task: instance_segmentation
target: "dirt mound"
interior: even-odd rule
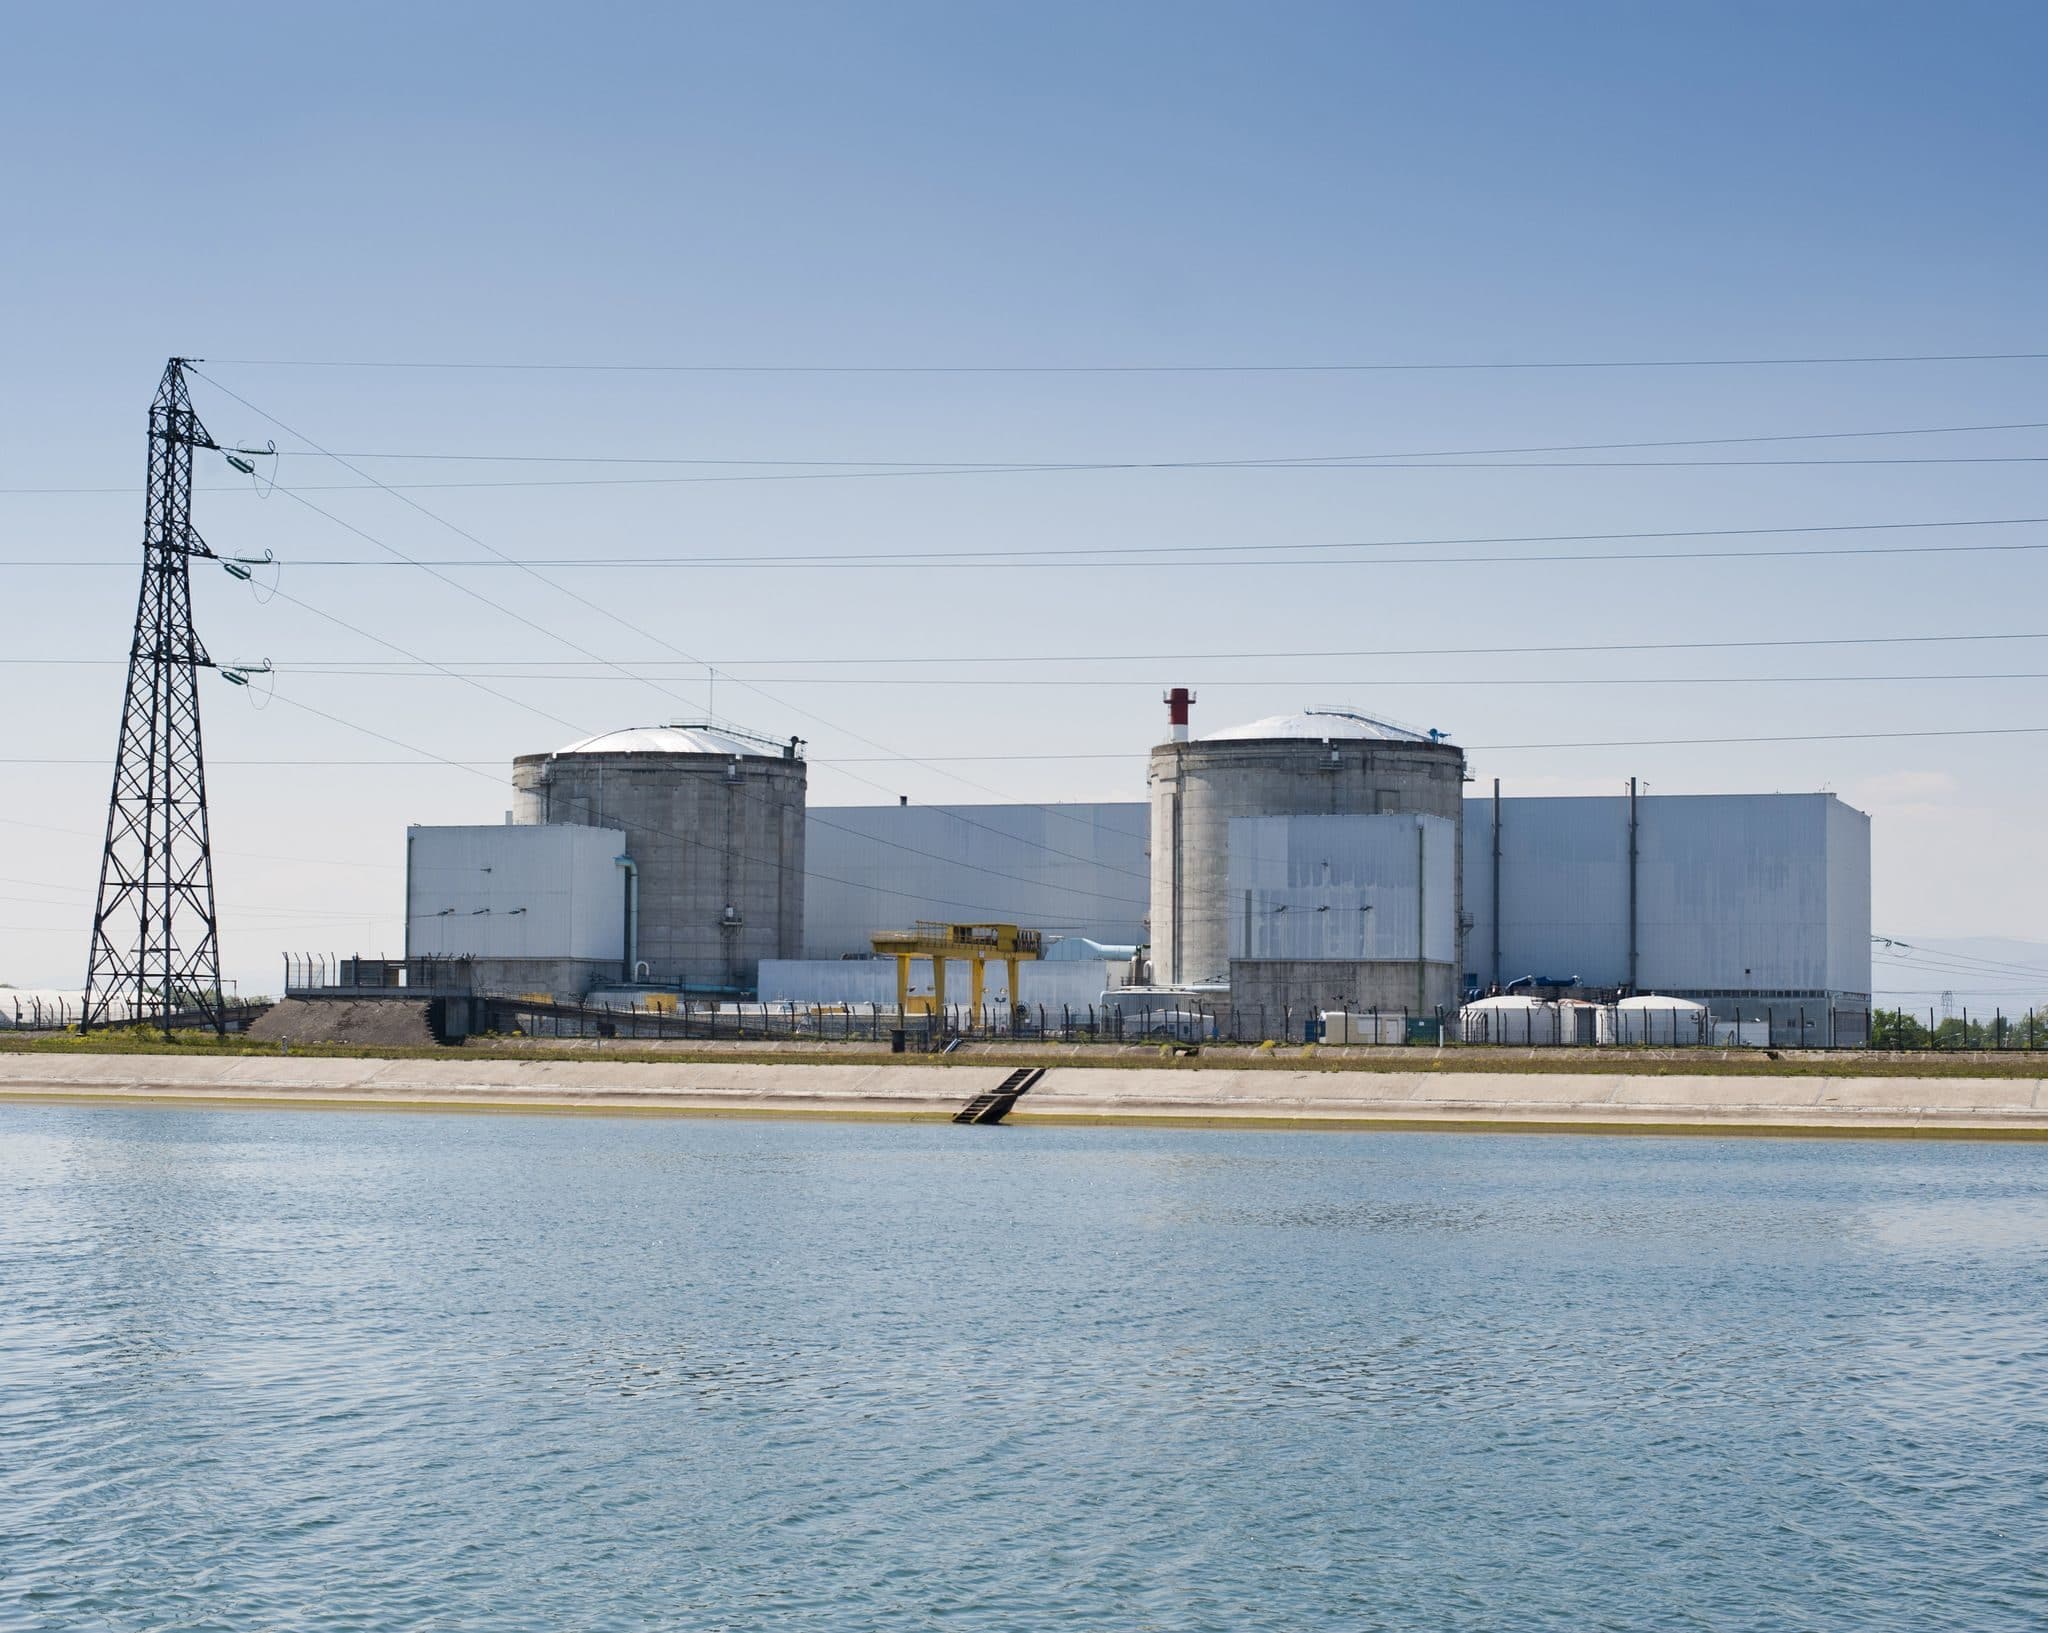
[[[438,1043],[429,1025],[426,1001],[382,999],[337,1000],[285,999],[248,1027],[246,1035],[252,1039],[292,1043],[340,1043],[385,1046],[434,1046]]]

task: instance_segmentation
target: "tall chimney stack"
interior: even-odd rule
[[[1196,697],[1186,687],[1175,687],[1163,695],[1168,706],[1172,741],[1185,742],[1190,740],[1190,708]]]

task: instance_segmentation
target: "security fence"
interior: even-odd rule
[[[1790,1010],[1748,1019],[1717,1019],[1703,1011],[1586,1004],[1479,1013],[1386,1011],[1340,1017],[1306,1009],[1214,1006],[1193,1002],[1183,1006],[951,1005],[939,1011],[879,1005],[728,1004],[715,1007],[654,998],[635,1005],[550,1001],[529,995],[480,998],[483,1024],[495,1032],[541,1037],[667,1041],[833,1041],[866,1043],[907,1052],[939,1052],[962,1041],[1033,1041],[1067,1043],[1299,1043],[1556,1047],[2048,1050],[2048,1011],[1954,1028],[1901,1037],[1880,1012],[1840,1009]]]
[[[624,996],[626,1002],[562,999],[543,992],[479,992],[474,961],[466,959],[306,955],[286,957],[286,994],[309,998],[384,997],[460,1003],[462,1022],[446,1028],[453,1038],[479,1031],[546,1037],[664,1041],[847,1041],[907,1050],[940,1051],[962,1040],[1029,1040],[1065,1043],[1326,1043],[1330,1045],[1707,1048],[1914,1051],[2048,1051],[2048,1008],[2008,1015],[1942,1017],[1779,996],[1691,1001],[1672,998],[1477,1000],[1459,1009],[1333,1012],[1284,1006],[1232,1005],[1223,993],[1109,993],[1101,1004],[892,1005],[885,1003],[727,1002],[651,990]],[[9,1025],[4,992],[0,992],[0,1028]],[[51,1019],[50,1026],[75,1023],[76,1013]]]
[[[81,1026],[85,1013],[82,999],[63,994],[21,993],[0,989],[0,1033],[59,1033]],[[180,995],[167,1017],[160,1010],[138,1017],[129,1003],[114,1004],[95,1024],[98,1029],[145,1025],[153,1029],[192,1029],[212,1026],[211,1017],[191,995]],[[228,1032],[238,1032],[269,1007],[267,1001],[245,1001],[230,993],[218,998]]]

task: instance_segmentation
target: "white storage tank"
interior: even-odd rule
[[[1465,1005],[1459,1013],[1459,1041],[1468,1044],[1553,1045],[1561,1040],[1562,1031],[1555,1004],[1544,999],[1510,994],[1481,998]]]
[[[1559,999],[1555,1006],[1557,1017],[1554,1042],[1562,1046],[1596,1046],[1609,1040],[1602,1035],[1602,1023],[1607,1017],[1603,1006],[1589,1001],[1576,999]]]
[[[623,830],[630,875],[632,940],[625,959],[630,979],[709,993],[752,992],[762,958],[797,958],[802,952],[806,771],[799,738],[780,742],[722,725],[684,722],[614,731],[579,741],[555,753],[520,757],[514,762],[515,822],[586,824]]]
[[[1655,995],[1639,995],[1621,1000],[1614,1008],[1615,1041],[1625,1045],[1657,1045],[1679,1047],[1705,1044],[1711,1041],[1710,1017],[1706,1006],[1685,999]]]

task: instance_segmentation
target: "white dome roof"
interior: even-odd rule
[[[734,734],[705,724],[672,725],[624,728],[591,736],[556,751],[560,754],[654,754],[774,757],[780,748],[767,740]]]
[[[1309,709],[1298,713],[1273,716],[1241,725],[1203,734],[1199,741],[1267,740],[1280,739],[1309,740],[1376,740],[1418,742],[1434,741],[1428,733],[1397,726],[1351,710],[1331,707]]]
[[[1706,1006],[1682,998],[1650,994],[1643,994],[1619,1000],[1617,1008],[1628,1010],[1669,1010],[1683,1012],[1703,1012]]]

